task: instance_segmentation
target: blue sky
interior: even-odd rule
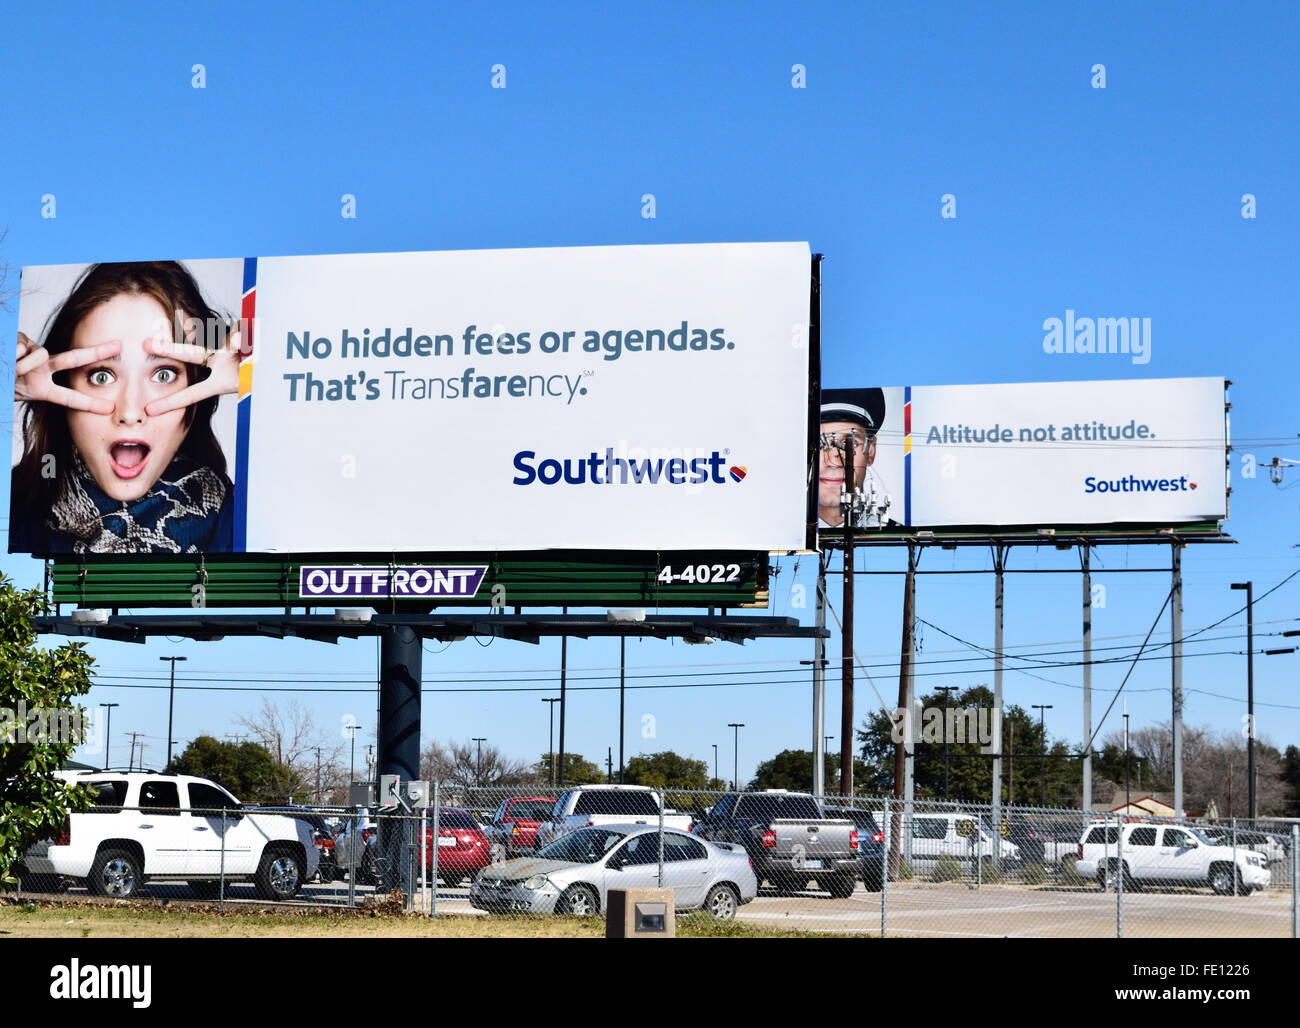
[[[1185,560],[1187,630],[1216,621],[1241,605],[1228,583],[1252,578],[1258,595],[1300,566],[1300,493],[1239,476],[1242,455],[1299,457],[1295,408],[1299,140],[1295,118],[1300,11],[1288,3],[1258,4],[1244,12],[1176,4],[966,5],[915,11],[892,5],[567,5],[562,15],[508,3],[477,7],[228,4],[190,9],[141,2],[59,19],[32,5],[6,12],[7,157],[0,167],[2,257],[15,266],[104,260],[605,244],[804,240],[824,254],[824,384],[966,383],[1221,375],[1233,380],[1233,546],[1192,548]],[[632,673],[753,669],[760,684],[631,693],[627,752],[666,748],[731,763],[730,721],[742,721],[741,776],[778,749],[810,745],[809,684],[792,663],[811,656],[809,644],[692,647],[647,641],[628,645]],[[106,683],[162,684],[161,654],[186,654],[181,679],[352,681],[358,692],[299,694],[330,733],[350,712],[369,734],[374,724],[375,643],[92,643]],[[534,759],[546,748],[545,694],[474,691],[425,694],[424,738],[487,737],[512,755]],[[1068,309],[1153,319],[1152,361],[1042,353],[1042,321]],[[1073,575],[1022,575],[1008,582],[1007,645],[1078,640],[1079,582]],[[1187,723],[1235,732],[1244,709],[1244,639],[1234,630],[1185,665]],[[448,678],[506,679],[558,669],[559,642],[532,645],[465,641],[425,655],[426,687]],[[923,577],[917,614],[981,645],[992,645],[991,577]],[[1098,637],[1144,635],[1168,591],[1168,575],[1104,575],[1107,598],[1094,623]],[[1256,658],[1259,731],[1276,743],[1300,742],[1295,655]],[[897,660],[902,577],[864,578],[857,614],[858,651],[870,662]],[[145,733],[150,763],[161,763],[166,731],[164,693],[97,685],[89,702],[120,702],[113,725],[119,762],[126,730]],[[1080,741],[1079,669],[1059,668],[1045,681],[1008,673],[1007,702],[1050,704],[1051,734]],[[257,692],[181,692],[175,736],[235,733],[233,717],[260,705]],[[570,710],[569,747],[595,759],[616,743],[617,691],[577,693]],[[1134,728],[1169,717],[1168,664],[1144,662],[1127,689]],[[1297,616],[1298,579],[1257,606],[1261,634]],[[783,561],[773,612],[813,616],[789,604],[792,581],[811,587],[812,558]],[[617,643],[572,641],[570,668],[617,669]],[[1168,553],[1108,549],[1105,568],[1164,566]],[[1076,567],[1076,557],[1047,551],[1016,554],[1011,567]],[[2,556],[0,568],[23,584],[40,584],[38,562]],[[987,568],[984,553],[931,556],[923,567]],[[1124,670],[1110,665],[1095,672],[1098,714]],[[990,681],[980,662],[966,674],[920,680],[928,684]],[[926,629],[923,660],[958,645]],[[872,551],[872,569],[899,570],[900,552]],[[838,689],[829,689],[826,732],[838,735]],[[11,349],[17,321],[0,313],[0,343]],[[340,218],[342,194],[356,196],[357,218]],[[896,694],[896,671],[877,675],[886,698]],[[645,192],[656,194],[657,218],[640,217]],[[939,217],[945,193],[956,196],[957,218]],[[507,88],[490,88],[494,64],[506,66]],[[806,89],[791,88],[792,65],[806,67]],[[1106,89],[1092,89],[1093,64],[1105,64]],[[1244,193],[1256,196],[1257,218],[1241,217]],[[207,88],[191,88],[191,66],[202,63]],[[641,739],[641,715],[654,715],[655,738]],[[57,217],[42,218],[44,195],[55,195]]]

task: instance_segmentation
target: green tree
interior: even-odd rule
[[[0,885],[13,885],[22,869],[21,856],[30,845],[59,831],[70,813],[90,807],[89,791],[67,785],[55,775],[85,736],[84,708],[74,706],[74,700],[90,691],[93,660],[81,643],[68,643],[51,650],[37,648],[33,619],[42,611],[44,599],[37,590],[18,590],[9,579],[0,574]],[[31,719],[31,711],[63,713]]]
[[[808,750],[783,750],[772,758],[759,764],[748,788],[757,789],[783,789],[806,792],[811,790],[812,780],[813,754]],[[824,779],[821,792],[827,796],[839,795],[840,754],[827,752],[825,756]],[[879,790],[872,790],[871,770],[863,760],[854,756],[854,785],[856,794],[878,794]]]
[[[604,783],[607,778],[606,772],[597,765],[587,760],[580,754],[566,752],[561,766],[564,772],[563,783],[566,787],[575,785]],[[552,781],[551,775],[552,763],[551,754],[542,754],[541,758],[533,767],[534,773],[540,782],[545,783]]]
[[[692,759],[668,750],[653,754],[641,754],[633,757],[626,762],[624,772],[624,783],[679,790],[705,790],[709,788],[708,765],[706,761]]]
[[[293,770],[276,761],[264,746],[253,742],[224,742],[210,736],[199,736],[188,744],[184,751],[167,766],[165,773],[188,775],[210,779],[228,790],[244,803],[255,805],[272,805],[307,802],[311,790]]]
[[[954,730],[957,711],[975,711],[975,716],[962,721],[963,732],[948,731],[948,725],[937,715],[913,724],[915,789],[918,798],[944,798],[945,766],[944,738],[947,734],[947,797],[957,801],[989,803],[992,796],[992,762],[989,747],[981,736],[992,732],[993,693],[983,685],[967,688],[946,704],[954,710]],[[1004,707],[1002,717],[1003,775],[1002,802],[1038,806],[1042,792],[1042,774],[1046,774],[1046,804],[1056,808],[1076,805],[1081,785],[1081,762],[1076,758],[1077,749],[1063,741],[1050,742],[1033,713],[1015,705]],[[894,725],[883,711],[874,711],[858,734],[867,768],[863,783],[869,792],[892,793],[894,786]],[[945,709],[943,693],[920,696],[921,708],[942,713]],[[978,713],[985,710],[982,722]]]

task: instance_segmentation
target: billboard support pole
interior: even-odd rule
[[[1000,542],[993,545],[993,556],[995,580],[994,671],[994,689],[993,734],[994,756],[992,760],[991,817],[991,831],[998,837],[1002,819],[1001,807],[1002,763],[1003,639],[1004,617],[1004,577],[1005,563],[1009,548]],[[993,858],[994,866],[998,865],[1000,854],[995,850]]]
[[[826,792],[825,774],[824,723],[825,713],[825,639],[819,635],[815,641],[815,651],[813,665],[813,700],[812,751],[813,755],[812,784],[812,794],[820,796]],[[818,552],[818,574],[816,586],[816,628],[825,629],[826,601],[826,562],[824,553]]]
[[[851,433],[844,446],[844,553],[842,651],[842,702],[840,762],[841,766],[840,795],[846,797],[853,796],[854,686],[853,651],[854,599],[854,518],[857,512],[857,492],[855,488],[855,455],[856,439]]]
[[[1080,549],[1082,576],[1082,652],[1083,674],[1083,737],[1086,747],[1082,760],[1082,785],[1081,808],[1086,811],[1092,809],[1092,722],[1091,718],[1092,688],[1091,660],[1092,624],[1090,557],[1090,547],[1085,540]]]
[[[564,784],[566,708],[567,704],[567,636],[561,636],[560,702],[559,754],[558,758],[557,787],[562,788]],[[567,607],[562,607],[562,612],[567,615]]]
[[[419,754],[421,719],[422,643],[420,636],[408,626],[385,626],[380,636],[380,691],[378,742],[378,775],[396,775],[401,783],[419,780]],[[409,862],[406,850],[405,820],[392,825],[392,819],[385,818],[380,821],[379,843],[381,866],[399,873],[404,893],[409,898],[412,894],[408,878]]]
[[[1183,792],[1183,721],[1182,658],[1182,605],[1181,542],[1174,537],[1171,548],[1171,568],[1172,578],[1171,601],[1171,673],[1174,797],[1175,817],[1180,818],[1184,817]]]
[[[913,716],[916,708],[915,685],[915,595],[916,570],[921,550],[909,543],[907,551],[908,569],[905,577],[903,643],[902,662],[900,668],[900,691],[906,713],[904,724],[907,729],[904,739],[903,797],[906,817],[910,820],[913,809],[915,781],[915,729],[916,721]]]

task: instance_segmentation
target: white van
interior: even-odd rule
[[[1018,862],[1021,856],[1019,847],[1002,838],[995,838],[975,814],[955,813],[914,813],[910,820],[904,815],[902,830],[902,846],[904,854],[918,870],[930,870],[941,855],[952,856],[973,873],[975,857],[990,858],[997,852],[1000,864]]]

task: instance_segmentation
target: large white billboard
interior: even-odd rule
[[[18,552],[377,552],[581,549],[802,549],[807,520],[810,252],[806,243],[645,246],[287,257],[25,268],[20,311],[11,550]]]
[[[865,528],[908,526],[921,528],[1037,526],[1174,525],[1226,518],[1226,428],[1223,378],[1166,379],[847,389],[825,390],[822,395],[822,450],[818,497],[822,531],[842,529],[843,451],[834,445],[856,432],[861,449],[855,452],[855,478],[866,504],[856,524]]]

